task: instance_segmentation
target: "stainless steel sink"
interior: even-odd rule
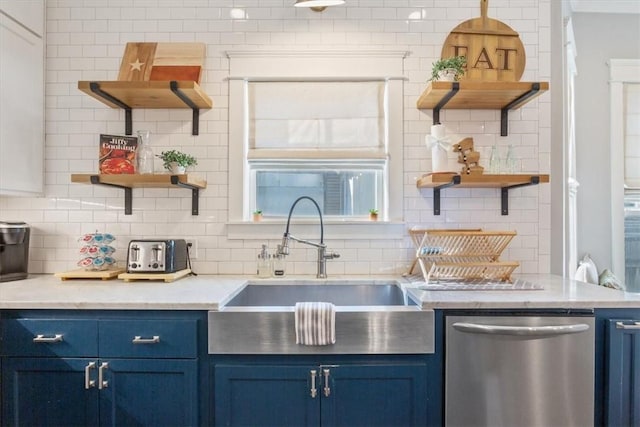
[[[296,302],[311,301],[329,302],[339,306],[399,306],[415,304],[410,298],[406,298],[401,288],[395,284],[368,285],[364,284],[333,284],[323,285],[285,284],[249,284],[224,306],[226,307],[285,306],[294,306]]]
[[[397,282],[382,283],[324,282],[312,281],[308,283],[298,282],[275,282],[249,283],[236,295],[218,310],[209,312],[208,332],[210,354],[415,354],[434,353],[434,310],[424,310],[411,299]],[[295,344],[294,306],[296,302],[319,301],[330,302],[336,305],[336,343],[328,346],[308,346]]]

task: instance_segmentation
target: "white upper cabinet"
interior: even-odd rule
[[[44,161],[44,43],[43,39],[44,19],[44,1],[9,0],[0,0],[0,172],[0,195],[39,195],[43,193]]]
[[[44,34],[44,0],[0,0],[0,11],[11,19],[17,22],[29,30],[42,38]]]

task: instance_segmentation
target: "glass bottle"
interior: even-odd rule
[[[151,147],[150,146],[150,131],[146,130],[141,130],[137,131],[138,137],[137,160],[137,174],[154,174],[154,155]]]
[[[500,159],[498,150],[497,146],[494,145],[491,150],[491,152],[489,162],[489,173],[492,174],[499,174],[500,172]]]
[[[504,164],[503,173],[508,174],[514,174],[516,171],[516,160],[514,156],[513,150],[513,146],[509,144],[508,148],[504,162]]]
[[[285,275],[285,256],[280,254],[275,254],[273,257],[273,275],[277,277],[280,277]]]
[[[266,244],[263,244],[261,250],[258,255],[257,268],[257,273],[258,277],[263,278],[267,278],[271,277],[271,258]]]

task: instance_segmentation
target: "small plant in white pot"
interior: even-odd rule
[[[174,174],[184,174],[187,168],[194,165],[197,165],[197,159],[191,155],[175,150],[171,150],[167,151],[162,151],[158,157],[162,159],[164,168],[168,170]]]
[[[464,75],[467,62],[465,56],[457,56],[453,57],[440,59],[433,63],[432,74],[429,81],[457,81],[460,77]]]

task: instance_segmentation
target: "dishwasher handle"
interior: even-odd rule
[[[567,334],[571,334],[583,332],[589,329],[589,325],[581,323],[569,325],[539,326],[515,326],[489,325],[461,322],[457,322],[452,325],[456,330],[463,332],[480,334],[503,335],[526,336],[551,336]]]

